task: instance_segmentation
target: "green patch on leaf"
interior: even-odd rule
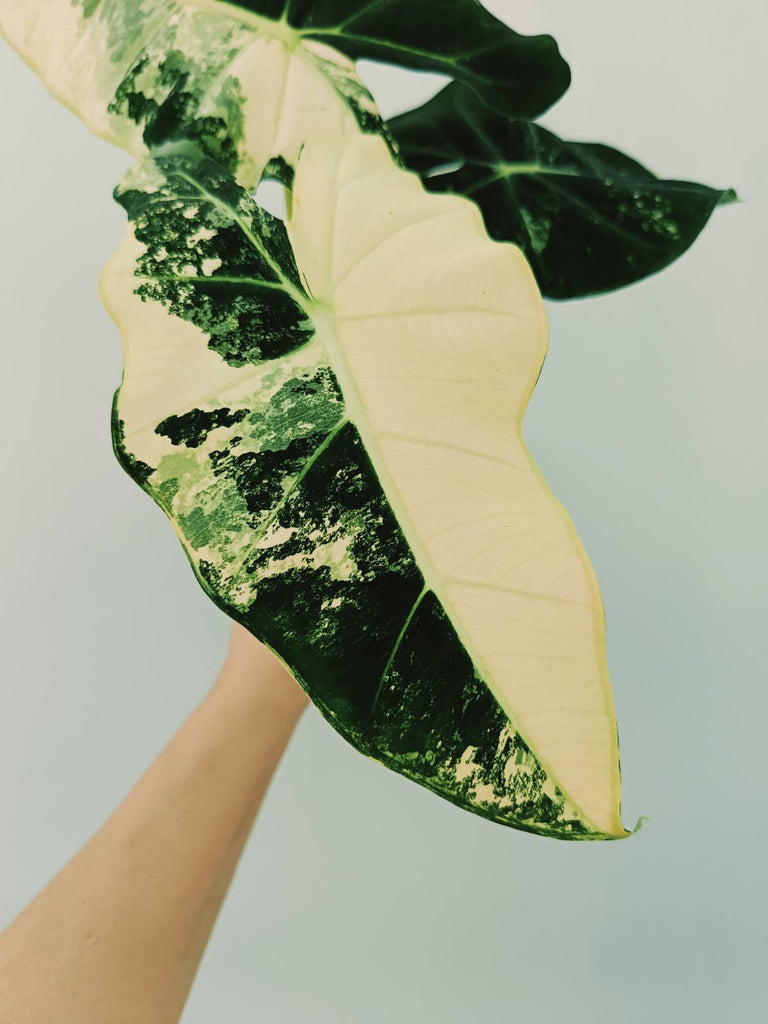
[[[143,299],[161,302],[175,315],[191,322],[207,334],[210,346],[234,367],[273,358],[306,343],[315,331],[306,313],[306,300],[283,222],[257,207],[243,202],[239,190],[228,175],[214,163],[206,163],[204,174],[195,176],[189,169],[195,165],[187,159],[167,158],[153,166],[166,176],[158,191],[147,194],[141,174],[127,177],[115,196],[133,220],[136,239],[146,248],[137,264],[137,276],[144,279],[137,292]]]

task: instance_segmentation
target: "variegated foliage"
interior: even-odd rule
[[[276,175],[287,175],[301,147],[317,135],[384,129],[372,99],[355,72],[354,59],[363,56],[450,74],[514,116],[535,116],[556,100],[569,85],[570,72],[550,36],[521,36],[490,15],[474,0],[451,0],[451,18],[446,22],[444,0],[310,0],[97,0],[0,0],[0,30],[46,82],[49,90],[83,119],[93,132],[140,156],[171,140],[191,141],[234,173],[244,185],[256,185],[268,163]]]
[[[547,321],[535,280],[519,248],[489,241],[476,206],[461,197],[428,195],[416,176],[396,168],[383,139],[364,135],[306,147],[299,160],[288,226],[265,213],[219,165],[178,157],[146,162],[127,175],[117,194],[129,217],[129,233],[102,276],[103,298],[125,336],[125,377],[114,406],[115,444],[124,466],[169,515],[204,588],[226,610],[279,652],[329,720],[359,749],[450,799],[495,820],[560,838],[622,838],[616,727],[605,659],[603,610],[595,578],[570,520],[544,483],[521,439],[520,422],[547,348]]]
[[[373,102],[355,74],[354,58],[372,56],[449,73],[506,114],[527,117],[541,111],[567,87],[568,71],[550,37],[518,37],[470,0],[454,0],[450,25],[436,17],[439,0],[314,0],[223,2],[219,0],[0,0],[0,27],[53,91],[96,132],[143,158],[115,193],[130,218],[127,237],[102,275],[103,298],[125,337],[125,371],[114,405],[113,438],[120,463],[168,514],[201,584],[216,603],[279,653],[329,721],[359,750],[471,811],[519,828],[567,840],[622,838],[618,741],[605,655],[603,608],[594,574],[569,518],[543,482],[521,438],[521,419],[545,357],[548,325],[535,279],[520,249],[488,239],[478,207],[461,196],[428,194],[416,176],[398,167]],[[293,187],[286,225],[257,207],[250,192],[267,172]]]

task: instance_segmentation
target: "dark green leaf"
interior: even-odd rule
[[[473,0],[388,0],[233,0],[235,5],[267,18],[284,19],[304,37],[321,40],[355,59],[369,58],[448,75],[464,83],[491,105],[509,116],[528,118],[538,116],[562,96],[570,84],[570,69],[560,54],[555,40],[549,35],[526,36],[516,33]]]
[[[707,222],[715,206],[737,200],[733,190],[719,190],[691,182],[660,179],[640,163],[612,148],[601,144],[564,141],[538,124],[504,118],[477,100],[470,90],[453,83],[422,107],[394,119],[389,125],[406,165],[420,173],[430,190],[464,193],[481,207],[488,231],[495,239],[514,242],[524,250],[544,294],[551,298],[571,298],[606,292],[634,282],[665,268],[691,245]]]

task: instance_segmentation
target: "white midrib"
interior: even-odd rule
[[[571,806],[578,811],[584,823],[595,833],[604,833],[570,794],[544,756],[528,739],[525,732],[517,724],[515,714],[505,697],[494,684],[494,677],[472,639],[467,633],[431,557],[412,524],[409,513],[378,442],[377,434],[368,414],[336,331],[335,314],[320,302],[312,306],[311,315],[317,330],[316,338],[326,350],[330,364],[337,377],[348,413],[347,418],[358,430],[366,452],[372,463],[385,495],[424,578],[425,590],[432,591],[440,603],[466,651],[484,682],[508,718],[512,726],[525,740],[526,744]]]
[[[428,589],[433,591],[442,601],[447,602],[439,575],[416,532],[411,526],[404,502],[388,469],[386,460],[379,445],[377,436],[366,410],[336,331],[336,315],[318,302],[313,308],[311,314],[317,330],[316,336],[327,352],[330,364],[337,377],[348,412],[348,419],[358,430],[367,453],[371,460],[395,515],[417,561]]]

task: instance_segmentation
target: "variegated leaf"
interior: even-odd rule
[[[300,35],[283,22],[258,16],[220,0],[23,0],[0,0],[0,29],[45,82],[50,91],[83,119],[90,130],[140,157],[166,143],[178,141],[194,145],[234,173],[247,186],[254,187],[271,161],[273,173],[288,180],[300,146],[317,134],[381,130],[380,118],[350,59],[325,44]]]
[[[114,407],[114,446],[123,465],[169,516],[203,587],[216,602],[280,654],[330,722],[359,750],[465,808],[508,825],[567,840],[622,838],[617,732],[605,655],[603,610],[596,579],[572,524],[540,476],[521,437],[521,419],[544,359],[548,334],[543,302],[521,250],[488,240],[477,207],[461,197],[429,195],[415,175],[398,169],[380,136],[359,135],[307,147],[299,158],[290,221],[286,225],[265,213],[219,165],[177,157],[145,162],[129,174],[116,193],[129,217],[128,235],[102,274],[102,296],[124,336],[127,362]]]
[[[495,103],[519,115],[538,114],[567,88],[570,73],[550,36],[520,37],[490,15],[474,0],[453,0],[451,18],[446,20],[440,0],[372,0],[366,4],[355,0],[252,0],[236,3],[201,0],[0,0],[0,30],[44,80],[49,89],[96,133],[139,157],[169,141],[182,140],[200,147],[251,187],[257,184],[265,167],[288,182],[300,147],[316,134],[384,130],[375,105],[356,73],[352,57],[369,56],[456,75]]]

